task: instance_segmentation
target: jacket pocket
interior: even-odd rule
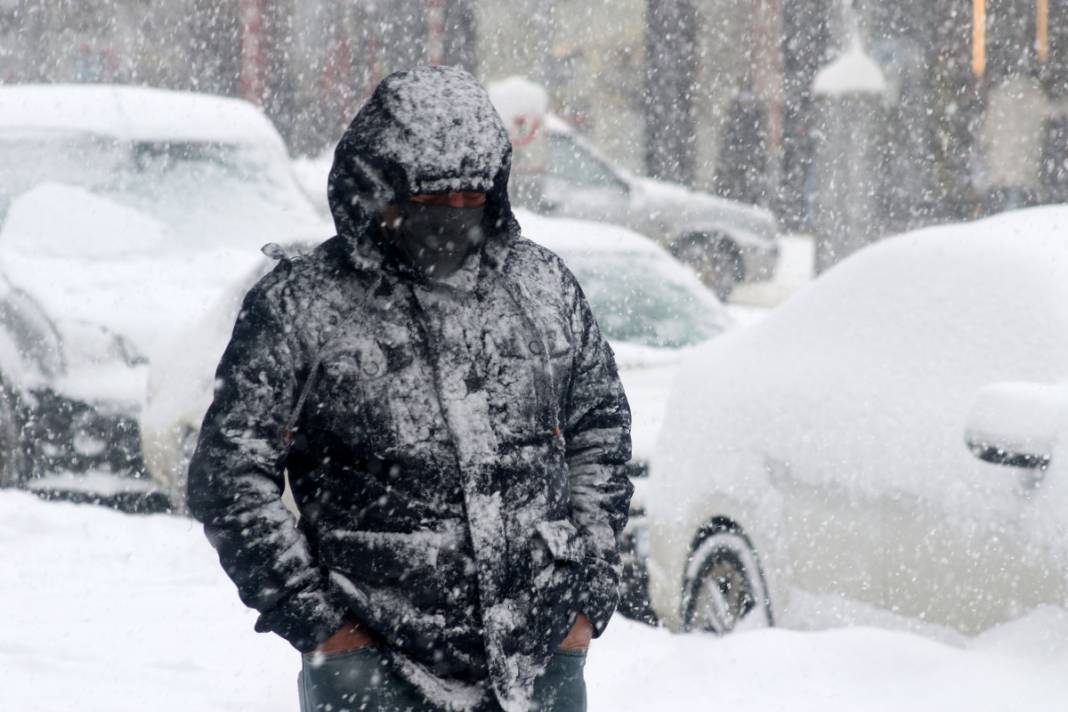
[[[561,520],[545,521],[541,522],[536,526],[536,530],[555,559],[579,563],[583,561],[585,553],[585,542],[579,535],[577,528],[570,520],[563,519]]]

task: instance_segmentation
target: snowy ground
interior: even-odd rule
[[[90,506],[42,502],[27,494],[1,491],[0,510],[0,710],[31,712],[219,711],[294,712],[298,656],[279,638],[252,633],[254,615],[242,607],[197,524],[168,516],[133,517]],[[603,638],[594,642],[587,669],[591,710],[779,710],[823,712],[901,710],[1064,710],[1068,693],[1068,612],[1051,608],[976,638],[947,644],[915,633],[849,626],[816,633],[782,629],[750,632],[719,639],[705,635],[674,635],[616,618]]]

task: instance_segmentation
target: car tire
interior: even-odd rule
[[[25,474],[23,465],[24,461],[20,440],[20,426],[18,416],[17,399],[15,394],[0,378],[0,487],[13,487],[20,484]]]
[[[731,242],[721,241],[717,245],[712,268],[711,283],[705,282],[721,301],[726,302],[739,284],[744,280],[743,264],[738,250]]]
[[[738,284],[744,280],[744,268],[739,251],[733,242],[725,237],[711,236],[699,234],[685,237],[674,244],[672,254],[693,269],[708,288],[713,291],[721,301],[726,302]]]
[[[765,579],[755,552],[747,537],[738,528],[728,525],[717,524],[708,528],[699,539],[693,550],[684,581],[682,607],[684,628],[688,631],[697,630],[723,635],[737,630],[770,627],[774,622]]]

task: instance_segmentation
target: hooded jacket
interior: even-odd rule
[[[522,238],[507,197],[511,147],[506,131],[482,87],[467,73],[445,67],[421,67],[386,77],[359,113],[337,146],[328,192],[338,234],[305,256],[283,261],[248,293],[217,373],[216,391],[189,468],[188,501],[244,602],[260,611],[256,630],[276,632],[301,651],[310,651],[353,616],[369,629],[397,672],[442,709],[471,709],[497,702],[506,710],[527,709],[534,681],[581,611],[599,636],[615,608],[620,571],[616,540],[625,525],[632,488],[621,467],[630,459],[630,415],[611,352],[574,277],[555,254]],[[435,280],[412,273],[392,257],[377,218],[385,204],[419,193],[487,191],[484,244],[454,274]],[[281,502],[285,470],[301,515],[298,523]]]

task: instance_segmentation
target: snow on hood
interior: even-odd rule
[[[337,231],[353,245],[353,260],[359,268],[378,269],[384,256],[374,243],[375,225],[373,218],[387,203],[402,200],[411,195],[466,191],[488,193],[484,222],[492,235],[514,234],[518,232],[506,191],[511,163],[511,143],[503,123],[484,88],[470,74],[459,69],[440,66],[421,66],[387,76],[360,110],[338,144],[328,183],[328,196]]]
[[[892,492],[939,504],[963,517],[989,518],[1010,515],[1016,499],[1014,478],[972,457],[963,441],[971,401],[980,387],[998,381],[1058,382],[1068,373],[1068,245],[1064,240],[1068,208],[1052,207],[1015,212],[977,222],[930,228],[883,241],[856,253],[794,296],[760,323],[718,338],[699,348],[681,366],[653,463],[653,475],[668,473],[656,490],[658,516],[673,520],[694,487],[724,492],[760,507],[774,507],[776,487],[769,463],[777,463],[779,474],[807,486],[841,488],[856,495],[875,497]],[[1061,519],[1068,504],[1068,482],[1050,479],[1043,495]],[[1052,516],[1044,521],[1052,529],[1037,540],[1052,541],[1059,538]]]
[[[97,196],[82,188],[56,183],[44,183],[28,191],[16,200],[3,226],[0,249],[41,257],[87,259],[113,259],[132,254],[156,251],[166,247],[166,227],[160,222],[134,209]]]
[[[29,292],[53,318],[100,325],[129,339],[142,354],[150,357],[166,340],[166,335],[198,319],[238,275],[242,275],[263,256],[256,251],[224,248],[188,251],[173,243],[165,225],[137,211],[80,188],[45,183],[19,196],[12,204],[0,238],[0,268],[11,283]]]

